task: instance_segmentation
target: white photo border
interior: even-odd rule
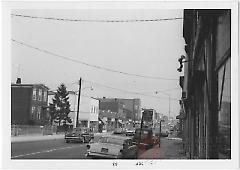
[[[4,98],[4,103],[2,103],[2,113],[10,113],[8,114],[2,114],[2,120],[2,158],[3,168],[12,169],[147,169],[145,168],[154,169],[193,169],[197,168],[218,169],[234,169],[238,168],[239,162],[239,130],[238,89],[238,10],[238,3],[232,1],[228,2],[222,1],[221,2],[215,1],[197,1],[193,2],[189,1],[168,1],[142,2],[115,1],[117,2],[109,1],[86,1],[78,2],[79,1],[66,2],[62,1],[58,2],[35,1],[37,2],[21,1],[3,1],[2,4],[2,54],[3,54],[1,66],[2,70],[2,102]],[[172,9],[231,9],[231,77],[231,102],[232,100],[231,108],[232,112],[231,121],[231,136],[232,160],[52,160],[11,160],[11,128],[10,124],[11,120],[11,89],[10,87],[11,81],[11,11],[14,9],[95,9]],[[144,163],[143,167],[136,166],[136,162],[143,162]],[[118,166],[113,167],[114,162],[118,162]]]

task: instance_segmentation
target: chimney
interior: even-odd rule
[[[17,78],[16,84],[21,84],[21,78]]]

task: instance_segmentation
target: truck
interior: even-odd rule
[[[134,142],[137,143],[139,148],[149,149],[150,148],[157,144],[160,146],[160,128],[158,124],[158,119],[159,121],[158,115],[154,109],[144,109],[142,113],[141,127],[136,129],[133,139]]]
[[[142,113],[142,118],[143,126],[148,127],[155,127],[157,123],[157,119],[156,112],[154,109],[144,109]]]

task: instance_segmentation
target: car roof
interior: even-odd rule
[[[117,139],[123,140],[128,139],[133,139],[131,138],[126,136],[114,135],[103,135],[102,137],[116,138]]]
[[[138,128],[135,130],[142,130],[140,129],[145,130],[149,130],[149,131],[153,129],[151,128]]]

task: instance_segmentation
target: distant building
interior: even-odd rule
[[[23,84],[17,83],[19,84],[11,84],[11,124],[33,125],[44,125],[49,123],[49,115],[47,114],[47,110],[48,92],[49,88],[46,86],[42,84]]]
[[[134,99],[119,99],[123,104],[124,114],[125,112],[126,118],[127,120],[132,119],[130,120],[140,121],[141,119],[141,100],[136,98]]]
[[[117,113],[117,117],[125,121],[132,120],[132,121],[136,120],[136,121],[141,119],[141,104],[140,99],[132,99],[114,98],[100,98],[100,110],[111,111],[109,112]]]

